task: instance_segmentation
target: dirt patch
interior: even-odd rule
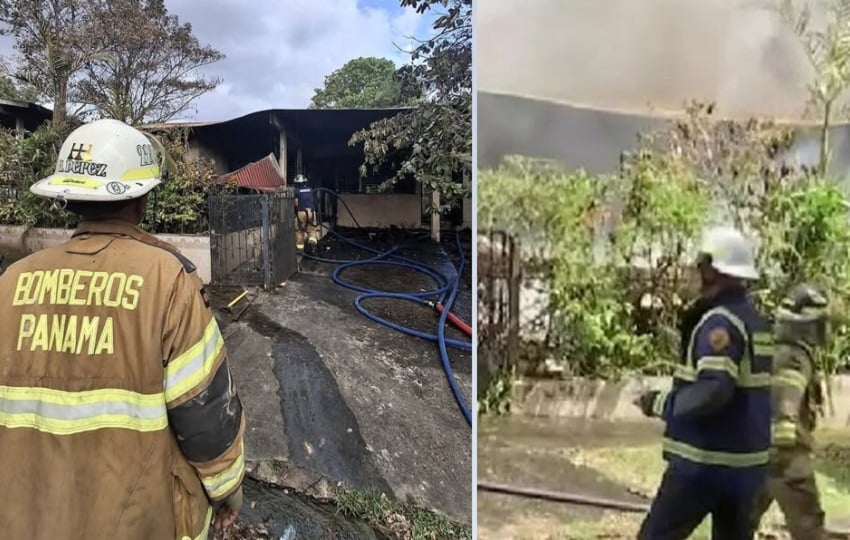
[[[576,459],[576,449],[580,444],[605,445],[617,440],[647,438],[646,431],[635,426],[566,421],[558,423],[513,417],[495,422],[482,422],[479,427],[478,444],[478,462],[479,478],[494,482],[566,492],[638,503],[645,502],[642,498],[631,492],[627,486],[613,481]],[[478,491],[478,525],[490,533],[492,538],[539,538],[556,533],[568,524],[586,521],[593,522],[606,519],[611,513],[597,508],[525,499]],[[553,527],[541,536],[541,523],[551,523]],[[536,521],[533,526],[527,516],[534,516]]]

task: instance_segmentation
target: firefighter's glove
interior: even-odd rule
[[[660,392],[656,390],[642,392],[641,395],[632,402],[638,407],[639,407],[645,416],[650,417],[656,416],[653,411],[654,404],[660,393]]]

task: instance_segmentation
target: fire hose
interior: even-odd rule
[[[375,255],[371,258],[360,260],[339,260],[323,258],[305,253],[303,257],[321,262],[339,265],[332,273],[332,280],[338,285],[362,293],[354,301],[355,308],[364,316],[377,323],[402,333],[437,343],[442,366],[454,397],[468,425],[472,425],[471,411],[464,398],[456,381],[447,350],[447,346],[472,351],[472,342],[450,339],[445,336],[445,322],[451,322],[471,338],[472,332],[471,327],[450,311],[459,290],[461,277],[466,262],[459,236],[456,237],[456,245],[461,263],[454,269],[453,279],[439,270],[412,259],[395,254],[397,246],[383,252],[364,245],[344,236],[329,228],[329,233],[352,246]],[[427,276],[436,283],[437,288],[429,291],[399,293],[370,289],[356,285],[344,280],[339,276],[346,270],[354,266],[379,265],[399,267],[415,271]],[[369,312],[360,302],[372,298],[384,298],[408,301],[426,306],[437,311],[439,315],[436,334],[430,334],[400,325]],[[345,207],[355,224],[360,228],[350,209],[337,193],[325,188],[316,188],[315,193],[325,192],[331,194]],[[433,297],[438,297],[437,301],[427,300]]]
[[[636,503],[613,499],[594,497],[575,493],[555,491],[508,485],[479,480],[477,484],[478,490],[483,491],[508,495],[555,502],[609,509],[632,513],[646,513],[651,508],[649,504]],[[830,527],[825,527],[828,538],[843,539],[850,538],[850,531],[837,529]]]
[[[551,491],[533,488],[520,487],[483,481],[479,480],[477,484],[479,490],[556,502],[567,503],[619,510],[627,512],[644,513],[649,510],[649,504],[634,503],[610,499],[592,497],[574,493]]]

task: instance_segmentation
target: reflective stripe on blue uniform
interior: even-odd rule
[[[701,314],[684,339],[682,355],[670,392],[657,398],[652,408],[666,423],[663,446],[664,456],[669,464],[651,508],[638,536],[642,540],[686,538],[708,514],[712,516],[712,537],[733,540],[751,539],[750,520],[756,494],[764,482],[770,442],[770,379],[773,340],[769,325],[750,302],[744,290],[726,293]],[[686,413],[688,409],[677,405],[677,395],[681,397],[681,405],[687,401],[685,394],[695,395],[708,388],[726,390],[708,396],[724,395],[719,407]]]
[[[666,422],[664,441],[664,455],[667,460],[682,465],[744,467],[760,466],[767,463],[770,440],[770,374],[773,345],[769,326],[747,299],[743,298],[741,302],[712,308],[705,313],[691,334],[686,355],[676,370],[672,392],[659,409]],[[698,419],[674,417],[671,413],[671,406],[677,392],[688,385],[708,378],[724,384],[734,386],[733,399],[716,414]],[[719,336],[728,335],[728,343],[718,349],[717,344],[712,345],[712,336]]]

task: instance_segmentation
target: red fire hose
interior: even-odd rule
[[[447,319],[455,325],[459,329],[469,336],[472,337],[472,330],[471,326],[458,317],[453,313],[449,312]],[[434,307],[441,315],[444,309],[443,305],[439,303],[435,303]]]

